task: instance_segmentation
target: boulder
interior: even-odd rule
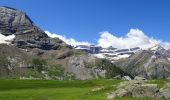
[[[170,83],[166,83],[166,85],[162,88],[160,89],[159,96],[166,99],[170,99]]]
[[[113,77],[113,79],[120,79],[118,80],[122,79],[121,75],[115,75],[117,76]]]
[[[145,80],[147,79],[139,76],[135,76],[134,80]]]
[[[127,81],[133,80],[128,76],[124,76],[123,75],[122,80],[129,80]]]
[[[117,87],[117,90],[113,92],[113,93],[108,96],[108,98],[115,97],[127,97],[125,96],[132,97],[138,97],[136,98],[140,97],[138,98],[143,97],[149,97],[156,98],[159,91],[159,89],[157,85],[158,84],[149,84],[144,81],[130,80],[132,81],[128,81],[120,83]]]

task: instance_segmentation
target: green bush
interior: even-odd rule
[[[46,60],[37,58],[35,59],[33,59],[32,62],[33,68],[37,70],[39,72],[40,72],[46,68],[44,67],[48,65],[47,64]]]
[[[62,66],[58,64],[59,65],[54,65],[49,67],[48,69],[48,73],[50,76],[54,76],[63,77],[64,75],[64,68]]]

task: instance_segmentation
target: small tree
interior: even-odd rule
[[[45,67],[47,64],[46,60],[37,58],[35,60],[34,58],[32,62],[34,69],[35,69],[39,72],[40,72],[45,69]]]

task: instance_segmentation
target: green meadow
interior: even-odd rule
[[[85,81],[73,80],[62,81],[58,80],[0,80],[0,100],[105,100],[107,96],[107,90],[108,92],[113,89],[114,89],[114,84],[117,84],[122,81],[118,80],[89,80]],[[97,88],[99,87],[104,87],[102,90],[95,92],[92,91],[92,89]]]
[[[117,84],[121,82],[121,80],[113,80],[102,79],[98,80],[86,80],[82,81],[78,80],[0,80],[0,100],[107,100],[107,93],[114,90],[115,89]],[[152,100],[148,98],[148,99],[126,98],[117,98],[114,100]],[[96,91],[92,91],[97,88],[101,88],[103,89]],[[162,82],[161,80],[161,84],[163,84]]]

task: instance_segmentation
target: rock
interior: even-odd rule
[[[125,76],[121,77],[121,75],[116,75],[118,76],[113,77],[113,79],[126,80],[132,80],[129,76]]]
[[[122,79],[121,75],[116,75],[118,76],[112,77],[115,79]]]
[[[124,76],[123,75],[122,80],[129,80],[127,81],[133,80],[128,76]]]
[[[107,99],[110,100],[114,100],[115,96],[114,94],[111,94],[107,96]]]
[[[131,93],[124,89],[119,89],[114,93],[119,97],[131,96]]]
[[[69,70],[70,73],[75,73],[76,80],[77,79],[83,80],[96,78],[105,70],[96,70],[100,68],[95,67],[97,66],[93,66],[93,67],[92,69],[90,65],[94,65],[95,63],[95,59],[96,59],[94,56],[90,55],[83,55],[79,56],[75,56],[70,58],[68,62],[69,66],[68,64],[67,67],[68,65],[67,70]],[[104,72],[103,76],[100,77],[105,77],[105,73]]]
[[[141,85],[137,85],[137,86],[133,88],[131,92],[132,92],[132,97],[148,97],[155,98],[157,96],[157,92],[159,92],[159,90],[157,84],[145,84]]]
[[[170,99],[170,83],[167,83],[164,88],[161,88],[159,94],[159,96],[166,99]]]
[[[129,97],[137,97],[135,98],[142,97],[147,97],[156,98],[159,91],[159,89],[157,85],[158,84],[149,84],[144,82],[146,81],[142,81],[133,80],[129,81],[128,81],[120,83],[117,87],[117,90],[115,91],[110,95],[107,97],[113,97],[112,95],[114,95],[114,97],[126,97],[126,96]]]
[[[133,79],[136,80],[145,80],[147,79],[139,76],[137,76]]]
[[[65,43],[62,40],[58,39],[53,39],[49,38],[47,34],[42,30],[36,26],[34,25],[33,21],[29,18],[27,14],[23,12],[16,9],[11,8],[7,7],[0,7],[0,34],[2,34],[6,36],[13,35],[14,33],[15,37],[14,39],[11,43],[18,47],[23,49],[32,48],[37,48],[45,50],[49,50],[53,49],[54,50],[58,49],[63,46],[67,47]]]
[[[94,88],[90,91],[95,92],[99,91],[105,88],[103,87],[96,87],[98,88]]]
[[[68,52],[61,53],[58,57],[58,59],[64,59],[71,56],[72,54],[73,56],[73,51],[66,51]]]

